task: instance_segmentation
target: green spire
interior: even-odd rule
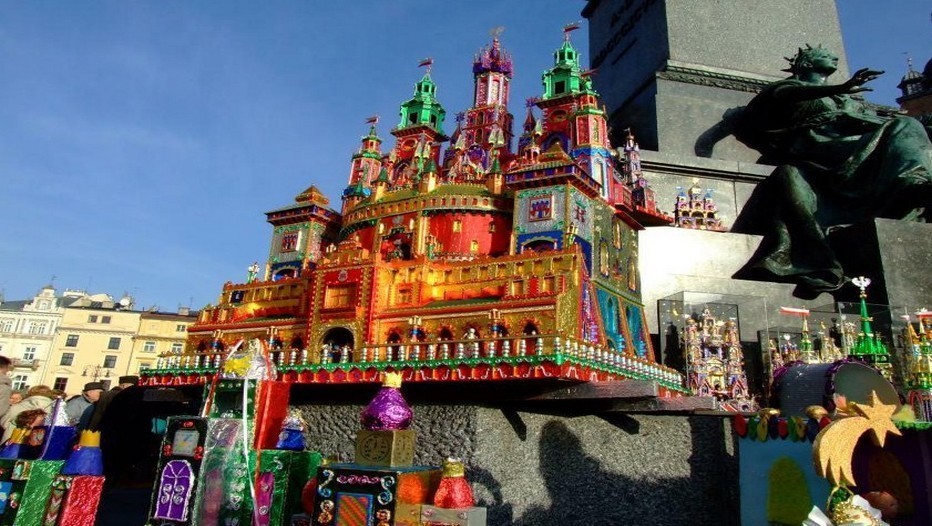
[[[853,278],[851,283],[860,288],[860,307],[861,329],[849,355],[864,361],[878,369],[886,377],[890,380],[890,353],[880,337],[874,333],[871,324],[872,319],[868,314],[866,299],[866,288],[870,285],[871,279],[864,277]]]
[[[421,125],[426,125],[441,133],[445,115],[445,111],[436,98],[436,85],[427,72],[415,86],[414,96],[401,105],[400,114],[401,118],[398,129]]]
[[[359,198],[363,198],[367,197],[366,190],[361,178],[354,184],[347,188],[344,192],[344,197],[351,198],[357,197]]]
[[[579,63],[579,53],[566,38],[560,48],[554,52],[554,67],[546,71],[543,75],[544,94],[543,99],[545,100],[560,97],[568,94],[577,93],[582,90],[583,85]]]
[[[389,177],[387,169],[383,164],[378,176],[375,181],[377,183],[389,183]]]

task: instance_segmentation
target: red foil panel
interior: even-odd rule
[[[62,526],[94,526],[98,507],[102,492],[105,476],[75,476],[65,499],[64,505],[60,513],[58,524]]]

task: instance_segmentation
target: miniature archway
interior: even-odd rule
[[[536,239],[525,243],[522,247],[522,252],[528,251],[541,252],[552,251],[556,249],[556,241],[553,239],[547,238],[545,239]]]
[[[387,349],[388,355],[387,357],[389,361],[400,360],[401,358],[401,344],[403,341],[403,337],[398,329],[393,329],[389,332],[387,340],[388,347]]]
[[[291,340],[290,347],[292,349],[302,349],[304,348],[304,344],[303,340],[300,336],[296,336]]]
[[[442,341],[449,341],[455,339],[452,331],[449,326],[441,327],[437,334],[437,340]]]
[[[354,347],[354,337],[352,332],[348,329],[344,327],[333,327],[325,333],[321,341],[322,345],[328,346],[332,348],[341,348],[345,346]]]
[[[297,277],[297,269],[289,267],[277,270],[273,276],[273,280],[277,280],[284,279],[293,278]]]
[[[540,332],[539,325],[535,320],[527,320],[524,325],[521,333],[525,336],[524,341],[525,351],[527,355],[536,354],[536,349],[538,337]]]

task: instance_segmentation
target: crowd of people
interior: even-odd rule
[[[56,399],[65,400],[64,411],[67,424],[75,427],[78,433],[83,430],[97,430],[108,405],[119,392],[137,384],[139,377],[131,375],[119,377],[117,386],[108,391],[102,382],[89,382],[84,385],[81,394],[68,398],[65,392],[43,385],[33,386],[24,391],[13,390],[9,373],[13,366],[10,359],[0,356],[0,428],[2,428],[1,444],[9,440],[15,428],[31,428],[44,425],[54,410]]]

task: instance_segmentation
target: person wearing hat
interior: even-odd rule
[[[139,378],[136,374],[118,377],[118,385],[106,393],[104,393],[96,403],[90,414],[86,415],[84,419],[86,424],[83,428],[93,430],[97,430],[104,413],[112,399],[124,390],[137,385]]]
[[[128,375],[119,377],[118,382],[118,386],[112,389],[111,391],[118,391],[138,384],[139,377],[135,375]]]
[[[104,385],[100,382],[90,382],[85,384],[81,394],[73,397],[66,402],[65,411],[71,425],[77,425],[86,409],[99,400],[104,390]]]

